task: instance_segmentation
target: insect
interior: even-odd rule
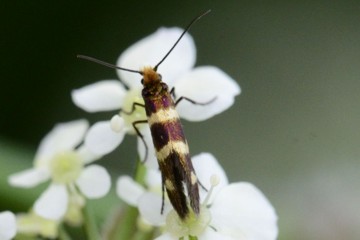
[[[145,144],[146,149],[145,160],[147,155],[147,146],[142,135],[136,125],[141,124],[148,123],[150,128],[156,154],[162,178],[162,205],[161,212],[163,212],[164,204],[164,190],[166,190],[170,201],[178,215],[184,221],[192,210],[197,216],[200,212],[199,193],[199,185],[201,185],[197,177],[190,158],[189,149],[180,120],[179,116],[175,109],[176,105],[183,100],[202,105],[208,104],[214,100],[204,103],[198,103],[185,97],[180,97],[176,101],[172,98],[175,96],[174,88],[170,90],[166,83],[162,82],[161,76],[157,71],[158,67],[169,55],[192,25],[202,17],[210,12],[210,9],[191,21],[164,57],[153,67],[144,67],[140,71],[119,67],[94,58],[82,55],[78,55],[78,57],[104,65],[113,68],[136,73],[142,75],[141,82],[143,86],[142,95],[145,104],[133,103],[131,111],[125,114],[130,114],[134,111],[136,107],[144,107],[148,119],[133,122],[133,126],[137,134]],[[186,196],[184,185],[185,185],[188,197]]]

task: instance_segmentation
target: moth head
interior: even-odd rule
[[[143,77],[141,81],[144,87],[150,87],[150,86],[159,84],[161,82],[161,78],[162,78],[160,74],[156,72],[156,71],[154,68],[150,67],[145,67],[139,72],[141,72]]]

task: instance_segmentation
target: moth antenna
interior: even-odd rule
[[[160,61],[158,64],[157,63],[153,69],[156,71],[158,67],[168,56],[173,50],[185,34],[191,27],[191,26],[201,18],[209,13],[210,13],[211,9],[209,9],[192,20],[185,29],[177,40],[174,44],[166,54]]]
[[[141,71],[134,70],[121,67],[117,66],[101,60],[88,56],[82,55],[77,55],[77,59],[78,58],[86,60],[97,63],[99,64],[110,68],[122,70],[135,73],[139,73],[139,74],[143,75],[143,72]]]

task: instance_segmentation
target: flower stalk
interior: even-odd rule
[[[63,224],[62,223],[59,227],[59,240],[72,240],[71,236],[68,233],[65,228]]]
[[[87,240],[97,240],[101,239],[100,236],[96,222],[94,214],[89,206],[88,202],[83,208],[84,223],[84,227],[85,233],[87,237]]]
[[[109,240],[125,239],[134,240],[145,240],[152,239],[154,233],[154,229],[147,231],[142,231],[137,227],[138,225],[139,212],[136,207],[127,206],[118,210],[117,210],[115,214],[110,222],[110,226],[105,227],[107,229],[105,238]],[[144,185],[145,181],[144,179],[146,172],[146,168],[143,163],[139,160],[135,162],[137,162],[134,174],[134,178],[139,185]]]

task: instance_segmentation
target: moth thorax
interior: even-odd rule
[[[161,78],[160,74],[159,74],[151,67],[144,67],[142,70],[143,75],[143,79],[142,83],[145,87],[146,86],[157,84],[160,82],[161,82]]]

